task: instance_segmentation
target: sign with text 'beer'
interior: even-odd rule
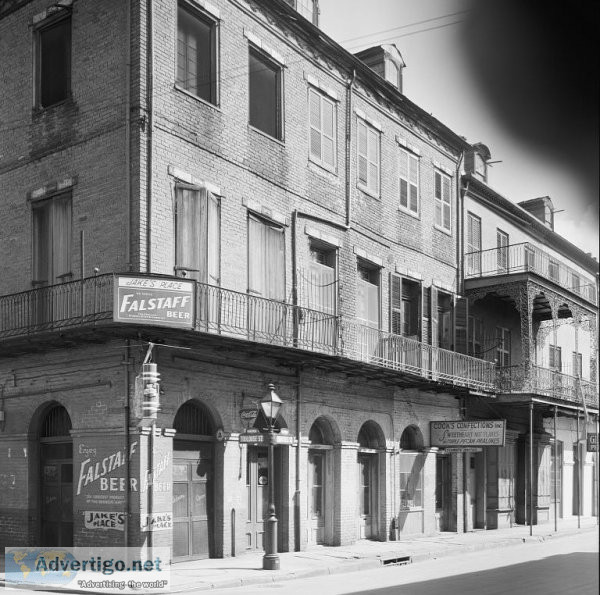
[[[135,276],[118,276],[115,284],[113,318],[115,322],[146,324],[165,326],[192,328],[194,324],[195,283],[191,281],[172,279]]]
[[[460,421],[434,421],[430,422],[430,438],[431,446],[440,447],[465,447],[488,446],[504,446],[505,442],[505,432],[506,420],[462,420]]]

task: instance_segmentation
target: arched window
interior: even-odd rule
[[[206,407],[199,403],[192,401],[188,401],[180,407],[175,417],[173,425],[179,435],[184,434],[192,436],[213,436],[216,430],[211,416]]]

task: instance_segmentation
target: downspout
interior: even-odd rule
[[[131,108],[130,104],[131,100],[131,34],[131,9],[130,0],[126,0],[125,7],[125,37],[126,41],[125,54],[125,174],[126,208],[126,220],[125,231],[126,235],[125,250],[125,258],[126,266],[128,271],[132,270],[131,258],[132,216],[131,164]]]
[[[352,98],[353,94],[352,89],[356,76],[356,72],[353,68],[352,77],[347,81],[346,100],[346,136],[345,140],[346,146],[346,153],[345,157],[346,161],[346,185],[345,192],[346,220],[346,227],[350,227],[351,217],[351,183],[350,179],[351,171],[351,144],[352,122]]]
[[[457,281],[456,286],[458,295],[462,296],[464,293],[464,277],[463,273],[464,269],[464,197],[468,190],[469,184],[468,180],[463,192],[461,185],[461,180],[460,171],[464,157],[464,151],[463,149],[456,166],[457,209],[457,236],[456,240],[457,244]]]
[[[146,263],[146,272],[151,273],[151,237],[152,215],[152,139],[153,117],[153,86],[154,64],[153,39],[153,25],[152,0],[147,0],[147,54],[146,58],[147,78],[147,91],[146,95],[147,123],[146,138],[147,142],[146,171]]]
[[[295,484],[294,507],[294,514],[296,531],[295,532],[295,551],[301,551],[301,508],[300,504],[301,494],[301,467],[300,463],[301,451],[301,425],[302,403],[302,367],[298,365],[296,369],[297,379],[296,418],[296,428],[297,448],[295,464]]]
[[[125,343],[126,347],[125,376],[125,392],[126,396],[125,407],[125,437],[126,455],[125,459],[126,469],[126,497],[125,504],[126,508],[125,521],[125,547],[129,547],[130,540],[131,490],[131,463],[130,459],[131,455],[130,418],[131,404],[130,375],[131,357],[130,340],[126,338]]]

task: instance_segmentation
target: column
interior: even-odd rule
[[[352,442],[342,441],[340,445],[340,482],[336,484],[336,492],[335,499],[340,509],[339,522],[336,518],[336,525],[335,532],[339,539],[339,545],[347,545],[353,543],[357,540],[358,518],[358,465],[357,460],[358,446],[358,442]]]

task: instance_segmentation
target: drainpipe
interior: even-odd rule
[[[347,81],[346,100],[346,136],[345,140],[346,144],[346,154],[345,158],[346,162],[346,194],[345,198],[346,206],[346,226],[349,227],[351,220],[351,182],[350,178],[351,172],[351,144],[352,122],[352,98],[353,94],[352,89],[356,76],[356,71],[353,69],[351,78]]]
[[[125,522],[125,547],[129,547],[130,539],[130,525],[131,503],[131,471],[130,450],[131,446],[130,427],[130,412],[131,402],[130,379],[130,367],[131,363],[130,340],[126,338],[125,343],[126,347],[125,376],[125,392],[126,396],[125,409],[125,432],[126,456],[125,460],[126,468],[126,498],[125,503],[126,507]]]
[[[146,272],[151,273],[151,236],[152,214],[152,139],[153,117],[153,85],[154,63],[153,40],[153,25],[152,0],[147,0],[146,4],[147,12],[147,54],[146,58],[147,78],[146,108],[147,110],[147,129],[146,133],[147,145],[146,168],[146,198],[147,202],[146,207],[147,211],[146,216]]]
[[[126,203],[126,220],[125,231],[126,235],[125,250],[125,258],[127,270],[131,272],[132,268],[131,259],[132,213],[131,166],[131,108],[130,104],[131,100],[131,34],[131,9],[130,0],[126,0],[125,7],[125,38],[126,42],[125,53],[125,181]]]
[[[295,534],[295,551],[301,551],[301,509],[300,505],[301,493],[301,467],[300,463],[301,449],[301,424],[302,402],[302,378],[301,374],[302,370],[301,366],[297,366],[296,371],[296,389],[297,393],[296,397],[296,427],[297,447],[295,465],[295,486],[294,509],[295,525],[296,529]]]
[[[456,240],[457,244],[457,295],[464,295],[464,197],[468,191],[469,185],[468,180],[463,191],[461,184],[460,170],[464,159],[464,151],[462,151],[456,166],[457,210],[457,236]]]

